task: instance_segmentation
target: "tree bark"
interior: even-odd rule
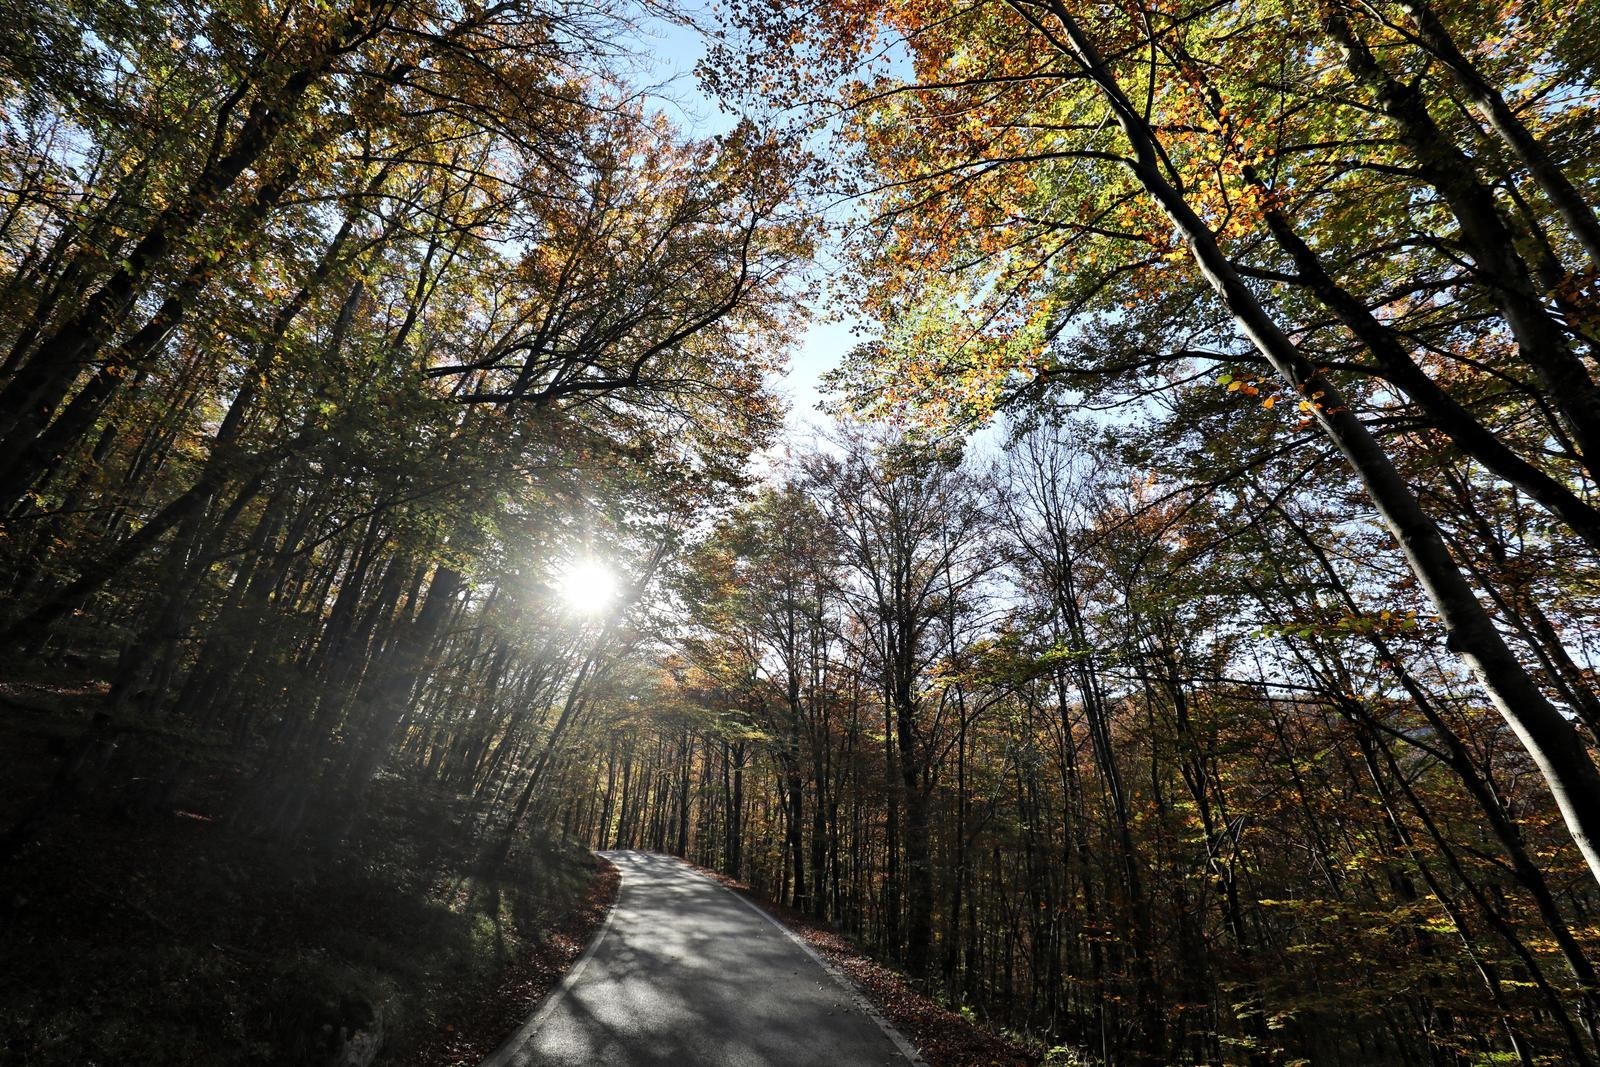
[[[1104,94],[1134,155],[1129,167],[1145,190],[1169,216],[1190,249],[1200,271],[1232,315],[1238,327],[1292,389],[1314,401],[1314,418],[1359,477],[1385,526],[1393,533],[1415,577],[1434,605],[1447,632],[1446,645],[1462,657],[1542,773],[1574,841],[1596,881],[1600,883],[1600,774],[1570,722],[1548,701],[1512,653],[1448,551],[1441,534],[1387,454],[1333,385],[1278,327],[1228,261],[1208,227],[1160,170],[1154,135],[1120,87],[1091,40],[1061,0],[1049,1],[1074,53]]]

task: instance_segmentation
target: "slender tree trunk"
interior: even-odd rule
[[[1574,185],[1522,121],[1513,112],[1501,93],[1463,53],[1430,5],[1423,0],[1400,0],[1400,7],[1413,17],[1421,45],[1447,68],[1494,133],[1508,146],[1550,201],[1588,257],[1590,269],[1600,273],[1600,222],[1580,190]]]
[[[1322,22],[1333,42],[1344,52],[1346,66],[1357,81],[1370,89],[1416,159],[1427,181],[1440,192],[1458,221],[1461,236],[1516,339],[1522,359],[1536,372],[1550,402],[1565,416],[1567,427],[1591,473],[1600,474],[1600,390],[1541,300],[1526,267],[1517,254],[1514,235],[1501,216],[1490,190],[1479,180],[1471,160],[1450,141],[1431,118],[1417,87],[1400,82],[1381,66],[1341,12],[1335,9]]]
[[[1314,418],[1357,473],[1382,520],[1396,538],[1412,570],[1438,612],[1448,635],[1447,645],[1462,657],[1542,772],[1576,844],[1596,880],[1600,882],[1600,773],[1571,725],[1547,699],[1518,662],[1448,552],[1439,531],[1389,457],[1335,387],[1277,326],[1224,256],[1209,229],[1160,170],[1154,136],[1123,92],[1080,25],[1058,0],[1050,4],[1075,53],[1104,93],[1134,154],[1133,172],[1149,195],[1162,207],[1189,245],[1199,269],[1231,313],[1238,326],[1290,387],[1314,401]]]

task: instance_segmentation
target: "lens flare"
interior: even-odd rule
[[[609,609],[617,601],[622,591],[617,575],[597,560],[581,560],[573,563],[557,574],[554,587],[569,609],[581,614],[598,615]]]

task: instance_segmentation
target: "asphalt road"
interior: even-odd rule
[[[909,1060],[882,1027],[859,1008],[851,994],[784,931],[733,893],[674,859],[641,851],[604,853],[623,872],[619,899],[597,942],[527,1024],[484,1063],[484,1067],[550,1065],[640,1067],[841,1067],[904,1064]]]

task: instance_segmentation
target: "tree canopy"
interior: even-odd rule
[[[457,832],[503,858],[529,832],[673,852],[725,871],[864,944],[953,1008],[1019,1035],[1056,1063],[1592,1064],[1599,1061],[1600,727],[1595,622],[1600,605],[1599,6],[1531,3],[992,0],[594,8],[548,0],[232,4],[72,0],[19,12],[0,25],[0,613],[7,706],[38,690],[60,696],[52,726],[3,720],[5,732],[53,738],[35,788],[6,794],[5,859],[20,865],[77,811],[165,819],[185,803],[230,834],[353,840],[378,782],[402,780],[464,804]],[[808,445],[786,430],[778,378],[812,316],[849,316],[857,341],[831,356],[832,430]],[[697,84],[730,115],[715,135],[681,130],[640,77],[641,34],[662,21],[705,40]]]

